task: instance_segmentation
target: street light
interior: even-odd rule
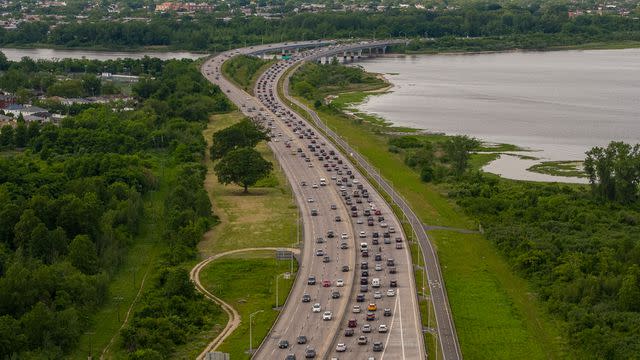
[[[263,310],[259,310],[255,312],[250,314],[249,319],[250,326],[249,343],[249,352],[252,356],[253,353],[252,344],[252,320],[253,316],[259,313],[265,311]]]
[[[279,290],[278,283],[279,285],[278,279],[282,276],[286,275],[286,273],[284,273],[276,275],[275,281],[276,285],[276,301],[275,308],[277,309],[279,305]]]

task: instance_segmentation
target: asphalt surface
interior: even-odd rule
[[[297,280],[276,324],[255,355],[256,359],[283,359],[290,354],[303,359],[307,349],[312,346],[319,358],[362,359],[417,359],[426,358],[419,315],[417,296],[410,257],[400,224],[382,198],[360,173],[323,136],[284,105],[277,96],[276,85],[285,70],[304,57],[310,58],[325,50],[312,50],[297,54],[289,61],[281,61],[266,71],[257,83],[256,99],[235,86],[220,74],[220,67],[223,61],[239,53],[252,53],[261,47],[254,47],[223,53],[208,60],[201,68],[208,79],[217,84],[244,113],[262,123],[270,130],[273,137],[269,144],[291,184],[302,213],[304,231],[301,263]],[[357,322],[353,336],[344,336],[350,318]],[[373,320],[366,320],[368,304],[376,304]],[[353,192],[360,186],[368,191],[368,198],[364,198],[361,190],[358,198]],[[360,242],[368,243],[368,257],[364,257],[360,249]],[[368,261],[368,276],[364,276],[360,267],[362,261]],[[383,351],[373,352],[373,342],[381,342]],[[370,226],[363,210],[372,211],[373,220]],[[306,344],[299,344],[295,341],[300,334],[307,337]],[[332,320],[322,320],[324,311],[332,311]],[[312,313],[313,303],[320,303],[321,313]],[[317,285],[308,285],[307,280],[312,274],[316,277]],[[359,336],[367,336],[367,342],[364,346],[357,343]],[[388,261],[393,258],[396,272],[392,275]],[[288,340],[288,348],[282,349],[278,347],[281,340]],[[367,284],[367,292],[361,292],[361,277]],[[362,303],[355,300],[360,292],[366,297]],[[380,280],[380,288],[373,288],[374,277]],[[371,332],[364,333],[363,324],[371,325]],[[302,302],[303,293],[311,297],[310,302]],[[356,206],[357,217],[351,216],[351,206]],[[339,291],[340,297],[336,299],[331,296],[332,291]],[[335,238],[326,237],[329,230],[335,231]],[[361,306],[361,313],[352,312],[355,305]],[[388,332],[379,332],[380,325],[386,325]],[[344,280],[344,287],[337,286],[338,279]],[[346,352],[335,352],[343,344]],[[323,256],[316,256],[316,250],[323,250]],[[383,316],[383,309],[389,309],[389,316]],[[348,272],[341,271],[344,265],[350,266]],[[397,287],[391,287],[391,280],[397,281]],[[348,245],[347,249],[340,248],[343,241]],[[326,186],[321,186],[321,178],[326,179]],[[317,243],[317,237],[323,237],[323,243]],[[329,281],[327,287],[322,286],[323,280]],[[317,210],[318,216],[311,215],[313,209]],[[390,233],[386,244],[385,231]],[[379,233],[379,238],[372,237],[374,232]],[[347,234],[346,239],[341,239],[341,233]],[[316,146],[312,152],[308,145]],[[324,254],[330,258],[325,263]],[[374,215],[377,209],[381,215]],[[379,290],[379,297],[373,294]],[[338,215],[342,221],[336,221]],[[395,232],[388,232],[393,227]]]

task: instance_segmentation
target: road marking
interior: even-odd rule
[[[385,355],[393,328],[393,325],[395,321],[398,307],[398,298],[396,293],[395,303],[394,304],[394,309],[391,324],[390,324],[382,354],[381,355],[381,359],[384,359],[384,355]],[[403,360],[404,358],[404,342],[402,330],[401,309],[399,318],[400,324],[401,337],[403,352]]]

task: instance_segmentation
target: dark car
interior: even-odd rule
[[[333,299],[337,299],[340,298],[340,293],[337,291],[333,291],[331,296]]]
[[[330,230],[327,232],[327,236],[328,238],[332,238],[336,235],[334,235],[334,231]]]
[[[289,343],[288,341],[283,339],[279,341],[278,346],[279,348],[284,349],[289,347]]]
[[[350,328],[354,328],[357,327],[357,320],[355,319],[349,319],[348,323],[348,327]]]
[[[343,265],[342,268],[342,272],[348,272],[349,270],[349,266],[347,265]]]
[[[386,316],[391,316],[392,314],[391,309],[389,308],[385,308],[384,311],[383,315]]]
[[[303,294],[302,298],[302,302],[310,302],[311,300],[311,298],[309,294],[305,293],[306,294]]]
[[[392,274],[396,274],[397,272],[396,268],[394,267],[389,267],[388,270],[389,268],[389,273]]]
[[[307,337],[303,335],[301,335],[297,337],[297,343],[299,344],[303,344],[307,343]]]
[[[356,299],[358,303],[359,302],[363,302],[365,301],[365,297],[364,294],[358,294]]]
[[[308,285],[315,285],[316,283],[316,277],[312,275],[310,277],[309,275],[308,281]]]
[[[364,270],[368,269],[368,262],[364,261],[362,263],[361,261],[360,268],[360,269]]]
[[[385,244],[391,244],[391,239],[389,238],[385,238],[384,241]]]
[[[296,360],[296,358],[295,354],[288,354],[285,358],[285,360]]]
[[[368,284],[368,279],[365,277],[361,277],[360,279],[360,283],[361,285],[365,285]]]
[[[314,348],[312,347],[307,347],[305,350],[305,358],[315,358],[316,354],[316,352]],[[377,350],[379,351],[381,351],[382,350]],[[375,347],[373,348],[375,349]],[[381,343],[380,344],[381,346]]]
[[[374,342],[373,345],[373,351],[376,352],[381,352],[383,349],[384,348],[382,342]]]
[[[361,272],[361,276],[364,277],[368,277],[369,275],[368,270],[362,270]]]
[[[390,287],[394,288],[397,287],[397,280],[390,280]]]

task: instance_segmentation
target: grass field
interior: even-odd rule
[[[279,293],[279,305],[282,305],[293,283],[294,276],[287,280],[278,275],[290,271],[290,261],[276,261],[272,250],[242,254],[236,254],[216,260],[204,269],[201,275],[202,284],[213,293],[235,308],[239,313],[242,320],[240,325],[218,350],[230,353],[231,359],[250,359],[250,355],[246,352],[249,348],[249,314],[262,310],[263,311],[253,316],[252,330],[253,334],[253,349],[257,348],[270,329],[278,314],[278,310],[273,310],[275,303],[276,280],[278,281]]]
[[[235,73],[231,74],[229,64],[233,61],[241,61],[243,60],[232,59],[222,64],[222,72],[225,77],[233,82],[233,83],[247,92],[253,95],[253,89],[256,82],[260,75],[270,67],[276,60],[260,60],[263,64],[254,72],[249,71],[246,67],[240,67]],[[252,61],[259,61],[258,58],[252,58]]]
[[[216,177],[213,173],[213,164],[207,160],[208,173],[205,186],[213,204],[215,214],[220,217],[221,223],[205,235],[205,239],[198,246],[200,252],[205,255],[213,254],[241,248],[267,246],[276,246],[288,247],[293,245],[296,240],[296,227],[297,207],[293,201],[291,191],[286,182],[284,175],[277,165],[272,153],[265,143],[261,143],[257,148],[266,159],[274,163],[274,171],[272,177],[264,182],[272,186],[251,188],[248,194],[242,194],[242,188],[234,185],[223,185],[218,182]],[[211,142],[211,135],[216,131],[239,121],[244,116],[239,112],[213,116],[204,134],[207,141]]]
[[[521,358],[534,359],[570,357],[560,336],[560,326],[548,317],[524,280],[514,274],[492,244],[480,235],[469,235],[446,231],[433,231],[429,233],[436,246],[439,254],[463,354],[468,359],[486,359],[489,353],[492,359],[506,359]],[[473,229],[477,229],[478,224],[464,215],[460,209],[446,198],[444,188],[421,182],[417,173],[404,165],[401,155],[387,152],[387,136],[373,125],[359,124],[334,111],[322,109],[319,113],[331,128],[338,133],[375,166],[411,204],[415,212],[428,224]],[[474,159],[474,165],[479,166],[488,159]]]
[[[166,197],[169,193],[171,180],[174,175],[173,169],[157,165],[156,174],[160,179],[160,189],[149,194],[145,200],[144,216],[146,220],[143,224],[140,233],[134,241],[134,245],[129,250],[125,260],[120,269],[113,277],[109,285],[109,292],[110,296],[106,304],[99,309],[90,319],[92,326],[79,338],[79,344],[76,349],[69,357],[73,359],[86,359],[90,352],[97,357],[107,345],[112,337],[117,334],[127,311],[141,286],[144,276],[148,273],[144,286],[146,289],[155,270],[154,266],[165,248],[161,242],[163,205]],[[127,357],[120,350],[117,340],[111,346],[106,358],[120,358]]]
[[[539,164],[535,164],[527,169],[529,171],[545,174],[562,176],[583,177],[587,177],[586,173],[583,170],[583,161],[546,161]]]

